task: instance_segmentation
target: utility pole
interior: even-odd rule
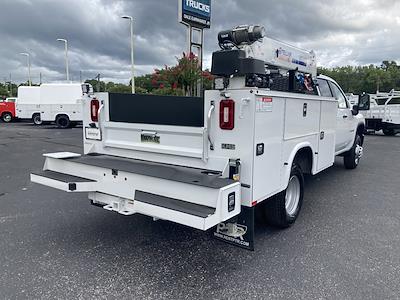
[[[134,72],[135,68],[134,59],[134,30],[133,17],[131,16],[123,16],[120,18],[126,19],[130,21],[130,30],[131,54],[131,76],[132,94],[135,94],[135,77]]]
[[[65,47],[65,57],[66,73],[66,79],[68,83],[69,81],[69,69],[68,52],[68,41],[65,39],[57,39],[57,41],[63,42]]]
[[[41,86],[42,82],[42,73],[40,72],[39,76],[40,74],[40,81],[39,81]]]
[[[4,89],[6,89],[7,87],[7,79],[8,78],[4,77]],[[7,94],[9,92],[8,89],[7,90]]]
[[[82,71],[79,72],[80,76],[79,74],[80,78],[80,82],[82,85]]]
[[[31,76],[31,69],[30,54],[28,53],[20,53],[20,55],[25,56],[27,57],[27,61],[28,73],[28,85],[30,86],[32,85]]]
[[[10,72],[9,77],[9,82],[10,96],[12,97],[13,96],[12,83],[12,75]]]
[[[99,74],[94,78],[97,79],[97,92],[100,92],[100,82],[101,74]]]

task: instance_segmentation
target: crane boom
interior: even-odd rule
[[[255,58],[264,61],[267,67],[272,67],[277,68],[285,72],[291,70],[296,70],[300,72],[310,74],[314,79],[317,75],[316,56],[314,51],[308,51],[268,37],[264,37],[263,39],[249,45],[247,44],[241,45],[237,48],[244,50],[248,58]]]

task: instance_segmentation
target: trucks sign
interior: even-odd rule
[[[210,28],[211,22],[211,0],[179,0],[179,21],[182,23],[191,25],[194,27],[203,29],[204,28]]]

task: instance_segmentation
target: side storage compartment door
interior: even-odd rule
[[[318,151],[318,155],[317,172],[327,168],[333,165],[334,161],[335,154],[336,132],[336,121],[337,101],[323,100],[320,103],[321,107],[320,122],[320,133]]]
[[[282,172],[282,159],[284,127],[284,120],[283,118],[286,98],[281,97],[266,95],[256,97],[255,138],[254,162],[253,193],[253,200],[259,202],[264,200],[274,194],[280,189]]]

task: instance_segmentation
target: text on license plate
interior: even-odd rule
[[[141,136],[141,142],[146,143],[153,143],[160,144],[160,136],[159,136],[156,134],[148,134],[142,133]]]
[[[85,127],[85,135],[86,139],[91,140],[97,140],[101,141],[101,132],[99,128],[91,128],[87,127],[86,129]]]

